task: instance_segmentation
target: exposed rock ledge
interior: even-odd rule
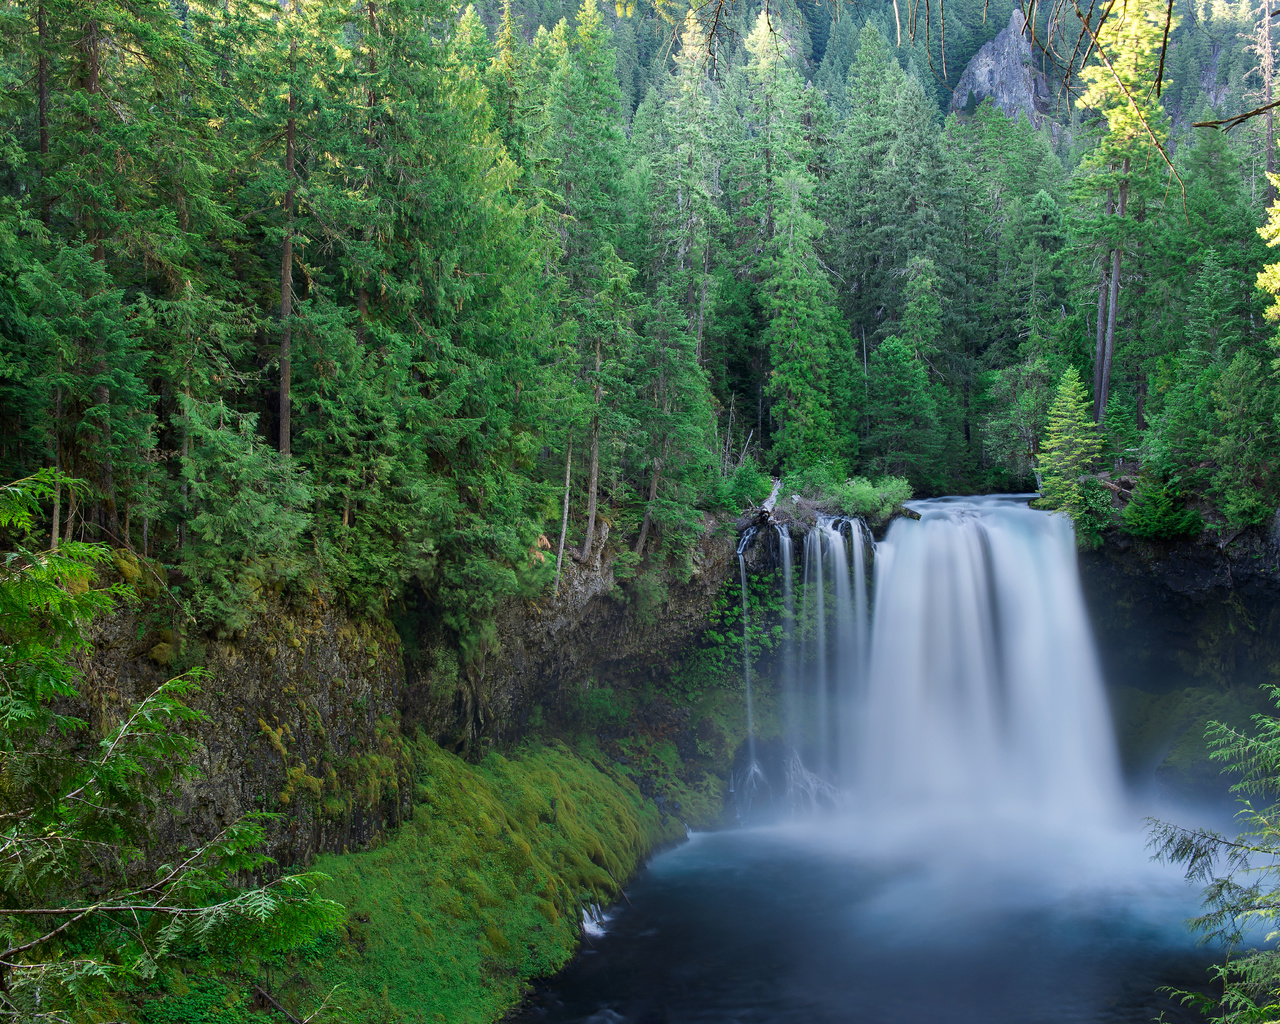
[[[1021,10],[1015,9],[1011,15],[1009,23],[995,38],[982,46],[966,67],[955,87],[950,106],[952,112],[970,109],[989,98],[1009,117],[1016,119],[1019,113],[1024,114],[1035,128],[1041,127],[1049,110],[1050,96],[1045,75],[1035,69],[1031,44],[1026,31],[1026,22]]]

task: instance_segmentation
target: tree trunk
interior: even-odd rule
[[[1108,280],[1108,264],[1111,260],[1111,253],[1109,249],[1102,270],[1099,291],[1097,312],[1093,400],[1093,417],[1095,424],[1101,421],[1103,382],[1102,375],[1105,352]],[[1108,194],[1106,205],[1106,213],[1109,217],[1113,212],[1112,196]]]
[[[98,475],[102,498],[98,525],[114,539],[118,538],[119,528],[112,459],[109,453],[111,442],[111,396],[109,384],[105,382],[110,373],[108,353],[99,346],[93,372],[102,381],[93,388],[94,400],[104,410],[99,418],[103,448],[98,465]],[[81,44],[86,57],[85,78],[86,92],[92,96],[101,90],[101,49],[100,26],[95,21],[86,23]],[[106,263],[105,236],[102,226],[102,218],[93,215],[88,236],[93,244],[93,258],[100,263]],[[96,117],[90,114],[89,134],[96,138],[99,128]]]
[[[563,561],[563,557],[567,531],[567,524],[569,508],[572,448],[572,438],[567,444],[562,521],[562,526],[560,534],[557,556],[553,597],[558,597],[558,587]]]
[[[370,80],[370,86],[367,97],[367,112],[365,132],[365,141],[367,149],[371,155],[374,145],[373,118],[377,97],[372,85],[378,67],[373,42],[377,28],[377,9],[375,0],[368,0],[367,9],[368,20],[367,33],[368,62],[367,69]],[[358,315],[356,331],[358,343],[363,346],[365,342],[369,300],[368,278],[366,274],[362,279],[357,291],[357,311]],[[372,241],[372,229],[366,226],[363,233],[365,242]],[[366,177],[366,184],[370,184]]]
[[[600,373],[602,362],[601,341],[597,336],[595,355],[595,369],[596,375],[593,396],[596,411],[592,419],[590,474],[588,493],[588,518],[585,538],[577,560],[584,561],[590,557],[598,505],[599,453],[599,441],[600,421],[599,408],[602,398],[602,387],[600,383]]]
[[[1255,48],[1259,58],[1259,69],[1263,86],[1262,106],[1268,106],[1273,102],[1274,58],[1271,36],[1271,3],[1261,4]],[[1264,164],[1267,174],[1266,203],[1268,207],[1275,201],[1277,194],[1269,176],[1275,173],[1275,153],[1274,110],[1268,109],[1265,114],[1264,144],[1265,148]]]
[[[62,394],[60,386],[55,392],[53,435],[55,479],[55,487],[52,514],[51,550],[57,552],[59,545],[59,533],[61,506],[61,481],[62,469],[61,448],[58,430],[61,423],[62,409]]]
[[[42,158],[48,157],[50,149],[50,142],[48,120],[48,81],[47,30],[45,6],[42,2],[37,8],[37,26],[39,53],[37,64],[38,117],[39,135],[39,153]],[[42,203],[41,218],[46,227],[50,225],[52,199],[46,194]],[[42,178],[46,170],[45,161],[42,159],[39,171]],[[56,550],[56,525],[54,549]]]
[[[640,533],[635,551],[637,556],[642,556],[647,539],[651,523],[651,509],[657,493],[661,475],[661,461],[655,463],[649,491],[649,497]]]
[[[577,560],[584,561],[589,560],[594,540],[594,531],[598,505],[599,451],[599,437],[600,425],[599,416],[597,413],[592,419],[590,467],[588,494],[588,514],[586,534]]]
[[[287,183],[285,198],[285,227],[281,266],[281,315],[282,329],[280,347],[279,410],[279,450],[282,455],[291,455],[291,339],[293,239],[293,218],[295,198],[295,154],[297,101],[292,79],[296,71],[297,42],[293,39],[290,43],[290,83],[288,103],[289,116],[286,124],[285,141],[286,145],[285,164]],[[296,13],[301,0],[294,0]]]
[[[1100,409],[1098,422],[1102,422],[1105,418],[1112,364],[1114,356],[1122,250],[1119,245],[1112,251],[1112,263],[1105,349],[1103,364]],[[1119,203],[1117,213],[1121,219],[1125,218],[1127,201],[1127,183],[1123,179],[1119,188]],[[1129,159],[1124,160],[1124,174],[1129,172]]]
[[[1101,417],[1102,373],[1105,351],[1108,283],[1108,268],[1105,263],[1101,273],[1098,296],[1095,350],[1095,360],[1093,390],[1093,418],[1095,423],[1099,422]],[[1108,251],[1106,263],[1110,262],[1111,255]]]
[[[710,252],[710,240],[709,236],[704,248],[703,267],[698,312],[695,356],[698,367],[705,366],[703,346],[706,306],[708,291]]]

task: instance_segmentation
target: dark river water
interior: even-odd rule
[[[949,832],[944,822],[865,829],[854,823],[743,829],[701,834],[655,858],[572,966],[536,992],[516,1020],[602,1024],[721,1024],[858,1022],[862,1024],[993,1024],[997,1022],[1103,1022],[1192,1021],[1200,1018],[1158,991],[1161,987],[1203,988],[1212,951],[1197,946],[1182,922],[1195,910],[1196,898],[1175,872],[1149,864],[1138,827],[1083,838],[1069,830],[1028,840],[1022,826]],[[923,836],[936,847],[922,854]]]

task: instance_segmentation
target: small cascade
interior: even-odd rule
[[[800,655],[803,666],[793,670],[788,711],[788,742],[794,751],[804,750],[814,776],[835,784],[841,776],[844,758],[843,738],[857,709],[856,697],[864,681],[867,658],[868,624],[866,573],[867,533],[861,520],[822,516],[804,539],[804,586],[798,631],[802,639]]]
[[[797,706],[797,663],[793,574],[793,545],[788,526],[779,524],[774,527],[777,533],[782,574],[783,612],[782,678],[783,706],[787,745],[794,750],[799,743],[798,728],[799,714]]]
[[[823,530],[810,530],[804,540],[804,586],[802,614],[805,625],[802,658],[807,668],[804,692],[813,699],[807,717],[810,728],[797,730],[802,737],[813,736],[815,749],[813,757],[819,771],[823,771],[830,761],[829,694],[826,600],[822,552]]]
[[[842,723],[847,721],[851,710],[852,689],[849,684],[857,680],[860,659],[856,640],[860,632],[854,617],[853,588],[841,520],[825,518],[819,520],[818,529],[822,534],[827,564],[827,573],[833,593],[834,658],[826,684],[828,694],[826,720],[819,723],[824,732],[821,747],[827,754],[818,761],[817,772],[829,778],[837,777]]]
[[[810,813],[834,808],[839,802],[842,795],[839,789],[806,768],[799,754],[793,750],[784,765],[787,801],[791,808],[796,811]]]
[[[750,768],[748,774],[759,770],[756,755],[749,631],[748,591],[745,558],[745,551],[755,536],[756,528],[752,527],[742,535],[737,548],[737,556],[739,562],[742,600],[743,650],[743,668],[746,699],[747,734]]]
[[[754,758],[739,772],[730,773],[729,790],[732,797],[736,816],[740,824],[746,824],[751,816],[752,809],[759,801],[762,796],[772,797],[772,791],[767,778],[760,764]]]

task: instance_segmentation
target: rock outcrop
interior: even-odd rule
[[[971,110],[988,98],[1011,119],[1023,114],[1035,128],[1041,127],[1049,111],[1050,97],[1046,76],[1036,68],[1023,14],[1015,8],[1007,26],[992,40],[982,46],[966,67],[955,88],[950,107],[952,111]]]
[[[447,650],[410,657],[404,714],[407,727],[420,727],[441,739],[468,745],[482,735],[503,739],[518,738],[535,706],[552,717],[572,692],[585,687],[592,680],[626,685],[668,670],[705,628],[708,614],[725,581],[737,573],[733,524],[708,523],[682,571],[629,566],[630,574],[625,581],[617,574],[613,552],[607,553],[609,529],[604,523],[589,558],[578,562],[566,552],[558,596],[510,603],[497,614],[496,629],[497,647],[464,677],[449,678],[456,671]]]
[[[254,812],[271,812],[266,852],[282,865],[306,864],[317,853],[359,849],[413,812],[414,738],[421,731],[462,752],[520,739],[532,715],[547,718],[591,680],[625,687],[669,669],[701,633],[724,581],[737,572],[732,525],[708,524],[682,571],[661,560],[637,567],[628,581],[618,579],[606,523],[588,560],[566,559],[558,597],[512,601],[497,613],[492,647],[477,665],[462,666],[455,644],[423,623],[356,618],[315,598],[310,603],[275,607],[226,640],[176,634],[178,616],[157,587],[93,624],[83,662],[85,703],[76,710],[97,737],[110,730],[132,706],[187,666],[198,666],[198,691],[187,700],[203,717],[191,727],[196,774],[155,810],[155,855],[214,838],[222,828]],[[136,564],[117,561],[123,584],[141,586]]]
[[[125,605],[90,628],[91,649],[83,658],[85,708],[82,713],[99,736],[115,725],[127,710],[189,664],[200,665],[188,704],[203,715],[189,730],[197,742],[193,760],[197,775],[179,787],[156,810],[155,853],[161,856],[216,836],[223,828],[256,811],[280,815],[267,825],[267,853],[282,864],[304,864],[317,852],[360,848],[388,824],[396,824],[410,809],[409,766],[398,730],[399,702],[405,679],[400,642],[390,622],[356,621],[342,611],[317,605],[276,609],[234,640],[216,641],[188,637],[176,657],[169,623],[154,605]]]

